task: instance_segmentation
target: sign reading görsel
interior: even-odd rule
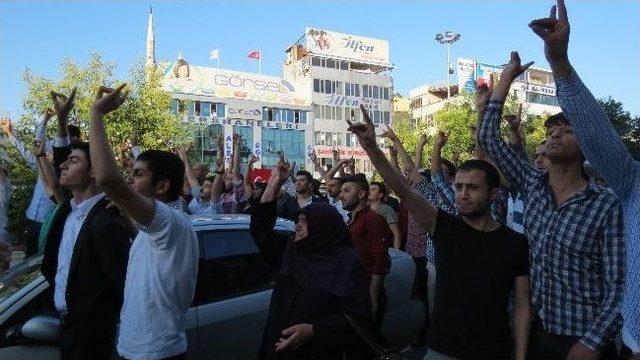
[[[314,28],[307,28],[305,34],[307,49],[310,53],[351,60],[380,65],[390,65],[389,60],[389,45],[388,41],[346,34]]]

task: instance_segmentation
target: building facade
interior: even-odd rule
[[[189,65],[183,58],[165,65],[161,87],[172,95],[172,110],[185,121],[197,125],[198,133],[196,148],[204,162],[212,162],[217,146],[218,139],[224,139],[225,158],[228,164],[231,159],[233,133],[240,134],[242,138],[241,146],[244,158],[253,154],[259,157],[258,166],[273,167],[277,162],[279,150],[283,150],[291,162],[302,164],[306,161],[305,154],[306,145],[312,141],[309,120],[312,109],[304,94],[292,84],[282,78],[215,68]]]
[[[364,105],[380,133],[384,129],[379,125],[390,125],[393,120],[393,81],[391,75],[392,66],[389,60],[389,47],[387,41],[334,32],[315,28],[307,28],[301,40],[289,47],[283,69],[284,78],[295,84],[305,92],[313,109],[313,115],[310,121],[312,132],[311,143],[307,145],[307,152],[315,151],[321,163],[325,166],[333,165],[332,150],[337,149],[342,157],[355,158],[356,171],[370,174],[374,171],[366,154],[359,145],[355,136],[349,132],[346,120],[362,121],[360,104]],[[308,161],[307,168],[312,167]]]
[[[516,79],[510,88],[510,94],[515,96],[530,115],[549,115],[562,111],[555,96],[556,88],[551,70],[529,68],[526,72]],[[502,70],[501,65],[486,64],[472,59],[466,59],[458,58],[457,63],[457,70],[458,84],[451,85],[451,101],[455,101],[457,95],[464,92],[469,93],[475,92],[476,85],[489,84],[492,77],[496,85]],[[410,95],[411,104],[410,109],[410,117],[417,122],[423,122],[429,125],[433,125],[433,114],[447,103],[447,96],[446,85],[431,85],[427,84],[411,90]]]
[[[301,39],[287,49],[282,78],[209,67],[191,65],[180,55],[176,61],[155,65],[155,40],[151,13],[147,29],[147,66],[158,66],[163,73],[162,88],[171,94],[173,111],[184,121],[198,126],[198,136],[196,147],[202,162],[211,163],[216,156],[217,139],[224,138],[225,160],[230,161],[233,133],[242,134],[243,157],[254,153],[260,158],[257,167],[274,167],[277,161],[277,151],[283,150],[289,160],[309,170],[313,170],[308,153],[315,152],[323,165],[332,166],[332,150],[337,149],[342,157],[355,159],[357,171],[372,174],[373,167],[353,134],[348,131],[346,120],[361,121],[360,103],[366,107],[379,132],[383,131],[380,125],[391,125],[393,118],[393,81],[390,73],[392,68],[389,58],[389,46],[387,41],[311,28],[307,29]]]

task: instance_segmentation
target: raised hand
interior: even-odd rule
[[[397,158],[398,156],[398,151],[396,147],[392,145],[387,147],[389,148],[388,149],[391,157],[393,158]]]
[[[45,152],[45,146],[46,142],[43,140],[34,140],[33,143],[33,155],[37,157],[40,154],[44,154]]]
[[[529,27],[545,42],[544,50],[546,59],[554,66],[554,64],[568,63],[568,45],[570,34],[570,25],[568,19],[567,12],[564,0],[557,0],[557,5],[552,6],[550,12],[549,17],[534,20],[529,23]],[[556,9],[558,16],[556,18]]]
[[[375,128],[373,123],[363,105],[361,103],[360,108],[364,119],[364,123],[353,123],[349,120],[346,121],[349,125],[348,130],[357,136],[360,144],[362,148],[366,150],[374,148],[377,146],[375,136]]]
[[[248,162],[250,166],[257,162],[259,159],[256,155],[252,155],[250,159],[249,158]]]
[[[514,130],[518,130],[521,123],[522,109],[522,104],[519,104],[517,114],[513,114],[504,116],[505,120],[509,123],[511,129]]]
[[[334,162],[339,162],[340,160],[339,150],[335,148],[333,148],[332,151],[332,157]]]
[[[68,97],[65,95],[52,91],[50,93],[54,106],[55,111],[58,115],[59,120],[66,121],[68,118],[68,116],[74,105],[77,88],[75,86]]]
[[[317,162],[317,153],[316,155],[315,151],[313,151],[308,154],[308,155],[312,163],[316,164]]]
[[[190,145],[186,145],[177,148],[177,154],[183,161],[187,159],[188,157],[188,153],[190,149]]]
[[[502,77],[506,76],[510,81],[512,81],[525,72],[534,62],[530,62],[526,64],[522,65],[519,55],[517,51],[513,51],[510,56],[510,60],[508,64],[504,67],[501,76]]]
[[[234,133],[233,136],[233,143],[234,145],[238,145],[239,144],[241,139],[241,135],[239,134]]]
[[[491,77],[491,82],[489,86],[485,84],[481,84],[476,87],[475,97],[475,101],[476,109],[479,113],[482,113],[488,101],[492,94],[493,84],[493,77]]]
[[[424,147],[427,142],[427,138],[426,134],[421,134],[419,137],[418,142],[418,146],[423,147]]]
[[[435,146],[441,149],[445,145],[449,138],[449,134],[442,131],[439,131],[435,141]]]
[[[386,130],[387,131],[383,132],[382,136],[387,138],[393,142],[397,141],[399,140],[397,136],[393,130],[390,126],[387,126]]]
[[[117,109],[124,103],[127,97],[128,91],[122,94],[122,91],[126,85],[126,83],[123,83],[115,89],[109,88],[104,86],[100,87],[97,93],[94,101],[91,106],[91,112],[101,115],[105,115]]]
[[[0,120],[0,128],[10,137],[12,137],[14,135],[13,130],[12,123],[10,118],[3,118],[1,119]]]

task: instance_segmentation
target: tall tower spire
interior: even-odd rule
[[[155,67],[156,64],[155,59],[155,39],[153,21],[153,15],[152,8],[153,7],[149,6],[149,16],[147,33],[146,48],[146,67]]]

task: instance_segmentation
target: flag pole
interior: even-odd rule
[[[261,52],[262,51],[258,50],[258,71],[260,75],[261,73],[261,61],[262,55],[261,57]]]

